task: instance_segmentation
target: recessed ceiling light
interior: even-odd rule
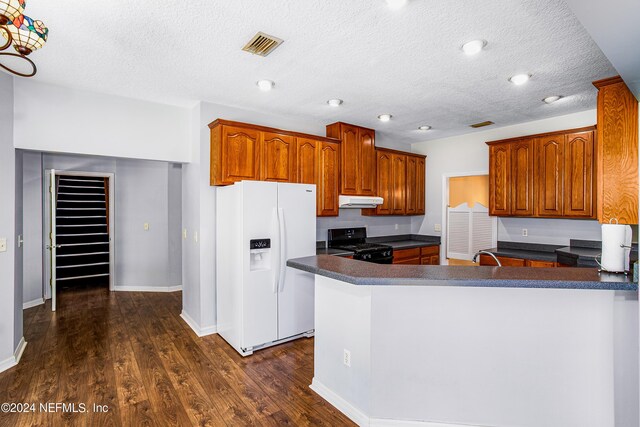
[[[378,119],[383,122],[389,122],[392,117],[392,115],[388,114],[383,114],[378,116]]]
[[[343,100],[339,99],[331,99],[327,101],[327,103],[329,106],[336,107],[340,106],[343,102]]]
[[[432,127],[428,125],[421,125],[423,126],[419,126],[418,129],[422,131],[426,131],[431,129]]]
[[[477,40],[473,40],[468,42],[461,46],[464,53],[470,56],[478,53],[486,46],[487,42],[484,40],[479,39]]]
[[[273,81],[269,80],[260,80],[255,84],[263,91],[268,91],[272,90],[275,85],[275,83]]]
[[[510,80],[509,81],[516,85],[521,85],[525,83],[530,79],[531,75],[529,74],[517,74],[508,79]]]
[[[408,0],[386,0],[386,2],[389,8],[395,10],[399,9],[406,5],[408,2]]]
[[[554,95],[545,98],[541,101],[545,102],[547,104],[551,104],[557,101],[563,97],[558,95]]]

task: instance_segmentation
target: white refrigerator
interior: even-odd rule
[[[312,337],[314,329],[314,275],[287,267],[285,262],[289,259],[316,255],[316,186],[311,184],[298,184],[252,181],[242,181],[230,186],[217,188],[216,255],[216,295],[218,333],[244,357],[256,350],[304,336]]]

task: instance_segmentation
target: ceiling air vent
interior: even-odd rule
[[[260,32],[258,32],[243,48],[244,51],[257,55],[265,57],[275,50],[279,45],[283,43],[283,40],[267,34]]]
[[[474,124],[471,124],[470,127],[475,128],[479,128],[487,126],[492,125],[495,123],[491,121],[485,121],[483,122],[478,123]]]

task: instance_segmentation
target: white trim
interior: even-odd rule
[[[369,417],[360,410],[331,390],[314,377],[312,383],[309,387],[315,392],[354,422],[360,426],[370,426],[371,421]]]
[[[22,337],[12,356],[8,358],[3,361],[0,361],[0,372],[7,370],[17,365],[19,362],[26,347],[27,343],[23,337]]]
[[[26,302],[23,303],[23,310],[41,305],[45,302],[43,298],[36,298],[36,299]]]
[[[217,325],[212,325],[205,327],[200,327],[197,322],[193,319],[183,310],[180,315],[180,316],[194,332],[198,337],[201,337],[217,333]]]
[[[421,421],[414,421],[398,420],[386,419],[372,418],[370,421],[370,427],[438,427],[483,427],[479,425],[461,424],[444,423]]]
[[[479,425],[443,423],[424,421],[405,420],[374,418],[370,418],[360,410],[331,390],[315,378],[313,378],[312,383],[309,387],[329,403],[358,425],[362,427],[483,427]]]
[[[125,292],[173,292],[182,291],[182,285],[172,286],[137,286],[119,285],[114,286],[114,291]]]

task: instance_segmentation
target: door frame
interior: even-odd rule
[[[115,288],[115,216],[115,199],[114,195],[115,185],[115,173],[71,171],[55,169],[56,175],[82,176],[88,177],[109,178],[108,196],[109,200],[109,267],[110,271],[109,282],[109,290],[114,292]],[[51,290],[49,283],[51,279],[50,275],[51,265],[49,250],[46,248],[49,243],[49,236],[51,225],[50,193],[49,188],[51,169],[45,169],[43,176],[43,260],[44,269],[43,273],[43,300],[51,299]]]
[[[448,265],[447,250],[447,232],[448,220],[447,209],[449,206],[449,179],[455,177],[475,176],[482,175],[489,175],[488,169],[481,171],[467,171],[442,174],[442,190],[441,235],[440,255],[441,265]]]

